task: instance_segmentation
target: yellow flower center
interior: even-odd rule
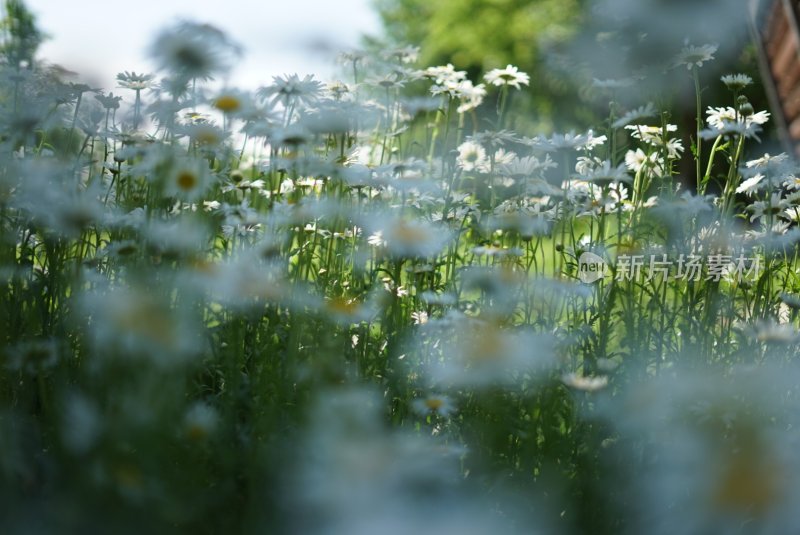
[[[444,405],[444,401],[439,398],[430,398],[425,400],[425,404],[427,408],[433,411],[437,411]]]
[[[196,187],[198,183],[198,178],[196,174],[191,171],[187,170],[183,170],[178,173],[176,182],[179,188],[184,191],[190,191]]]
[[[240,100],[236,97],[232,95],[224,95],[218,98],[217,98],[214,104],[215,107],[224,113],[231,113],[237,111],[241,108],[241,104]]]

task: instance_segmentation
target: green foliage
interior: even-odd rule
[[[31,64],[35,57],[36,52],[43,39],[41,32],[37,29],[34,16],[26,7],[22,0],[6,0],[4,17],[0,25],[0,31],[3,35],[0,39],[0,54],[10,65],[17,66],[24,62]]]

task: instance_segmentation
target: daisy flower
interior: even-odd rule
[[[307,75],[301,80],[297,74],[278,76],[273,77],[273,82],[270,86],[263,87],[258,90],[257,95],[273,106],[279,103],[288,108],[291,104],[300,105],[311,105],[317,102],[324,88],[322,83],[314,79],[313,75]]]
[[[624,129],[631,130],[632,137],[653,145],[660,145],[665,134],[669,132],[673,132],[677,131],[677,125],[669,124],[665,125],[665,127],[657,126],[642,125],[628,124]]]
[[[642,119],[652,117],[656,115],[656,110],[652,103],[650,103],[632,110],[626,113],[611,125],[615,128],[621,127]]]
[[[765,153],[765,155],[760,158],[752,160],[746,162],[746,168],[759,168],[771,166],[776,164],[780,164],[788,159],[788,155],[785,153],[781,153],[772,157],[769,153]]]
[[[800,190],[800,176],[793,174],[784,177],[783,180],[782,185],[788,189],[796,191]]]
[[[580,376],[574,373],[569,373],[564,375],[563,375],[561,379],[564,384],[574,389],[589,392],[594,392],[605,388],[608,384],[608,376],[598,376],[592,377]]]
[[[150,74],[141,74],[134,72],[125,71],[116,75],[116,78],[118,83],[118,87],[138,91],[149,89],[153,86],[154,75]]]
[[[737,193],[744,193],[749,196],[751,195],[760,189],[759,185],[765,175],[758,173],[753,176],[743,181],[735,191]]]
[[[473,83],[469,80],[465,80],[457,85],[457,96],[461,101],[461,102],[457,109],[457,113],[464,113],[475,109],[481,105],[487,93],[484,84],[473,85]]]
[[[365,221],[364,227],[370,231],[367,241],[372,246],[383,249],[390,256],[396,258],[431,257],[438,254],[445,248],[452,238],[452,234],[439,225],[421,220],[409,219],[397,216],[384,216],[376,215],[372,221]]]
[[[509,64],[505,69],[494,69],[485,74],[484,77],[487,83],[497,86],[512,86],[519,90],[521,89],[521,85],[529,85],[530,81],[529,75],[518,70],[518,68]]]
[[[631,150],[627,151],[625,158],[625,164],[627,168],[635,173],[637,173],[645,169],[651,169],[655,174],[659,175],[663,174],[663,163],[659,157],[658,153],[654,152],[648,156],[642,149],[637,148],[635,151]]]
[[[738,121],[746,126],[754,125],[762,125],[769,121],[770,113],[766,111],[761,111],[744,117],[742,113],[737,114],[733,107],[709,107],[706,112],[707,116],[707,123],[712,127],[718,130],[722,130],[729,123],[736,123],[738,115]]]
[[[466,71],[456,71],[452,64],[448,64],[443,66],[430,67],[421,72],[422,76],[432,79],[436,85],[443,85],[449,82],[457,83],[458,82],[465,79],[467,74]]]
[[[689,45],[683,48],[676,57],[674,62],[676,66],[685,65],[689,71],[694,67],[702,67],[704,62],[713,60],[718,47],[717,45],[709,44],[699,46]]]
[[[458,146],[458,155],[456,161],[457,166],[465,171],[488,172],[489,168],[489,161],[485,149],[479,144],[473,141],[467,141]]]
[[[174,196],[189,201],[197,200],[207,189],[210,184],[210,174],[205,161],[190,159],[186,159],[177,162],[173,167],[167,178],[167,182],[165,186],[165,191],[167,195]]]
[[[424,398],[416,399],[412,402],[412,407],[417,414],[424,417],[430,414],[435,414],[442,417],[447,417],[455,411],[455,406],[449,397],[443,395],[431,394]]]
[[[151,47],[151,52],[161,68],[175,74],[181,79],[199,79],[212,78],[214,74],[225,72],[229,67],[229,59],[240,54],[240,47],[235,44],[220,30],[210,25],[191,22],[182,22],[176,26],[161,33]]]
[[[743,74],[730,74],[721,77],[721,81],[730,89],[733,91],[739,91],[752,84],[753,82],[752,78],[747,75]]]
[[[781,198],[781,192],[772,193],[769,200],[761,201],[757,201],[748,207],[748,210],[754,212],[749,221],[753,221],[764,217],[777,216],[787,208],[787,204],[786,200]]]

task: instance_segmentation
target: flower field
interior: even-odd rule
[[[0,533],[222,533],[381,534],[590,533],[595,534],[796,533],[800,528],[793,506],[800,498],[798,354],[800,175],[792,156],[765,154],[758,144],[771,115],[749,103],[750,77],[737,73],[707,82],[727,91],[727,102],[704,102],[701,74],[717,53],[714,45],[678,45],[670,75],[696,89],[696,119],[688,131],[647,98],[624,106],[615,97],[631,80],[595,80],[594,93],[612,103],[607,117],[589,131],[543,134],[527,130],[514,103],[537,82],[511,64],[473,80],[456,66],[419,66],[416,48],[342,54],[342,79],[324,83],[310,76],[281,75],[253,93],[215,84],[240,55],[236,42],[212,26],[185,21],[167,29],[152,44],[157,73],[121,72],[114,93],[71,80],[33,56],[39,34],[20,15],[5,33],[0,75]]]

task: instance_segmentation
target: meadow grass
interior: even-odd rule
[[[239,48],[214,27],[186,22],[164,31],[152,49],[161,74],[123,73],[118,76],[120,96],[67,80],[26,52],[37,34],[7,31],[0,80],[0,275],[0,487],[2,532],[488,533],[787,533],[796,531],[796,383],[800,180],[789,156],[767,156],[747,161],[770,114],[753,110],[746,98],[749,77],[723,77],[732,99],[721,108],[703,107],[700,73],[716,49],[686,46],[678,55],[676,71],[697,88],[697,128],[684,133],[644,99],[627,109],[613,104],[607,121],[589,132],[545,135],[516,131],[513,98],[521,91],[536,91],[535,82],[512,66],[492,71],[478,84],[452,66],[419,68],[413,48],[345,56],[349,79],[328,84],[294,75],[278,77],[254,94],[210,83],[234,62]],[[600,279],[587,281],[589,259],[603,270]],[[679,174],[688,160],[695,176]]]

